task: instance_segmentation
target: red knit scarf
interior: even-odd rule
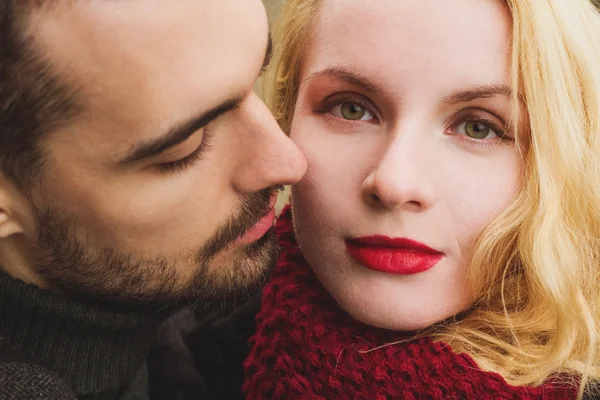
[[[576,398],[576,388],[547,384],[537,388],[509,386],[499,374],[481,371],[471,357],[464,354],[456,354],[447,346],[424,338],[365,352],[378,346],[403,339],[401,334],[364,325],[344,313],[320,284],[300,252],[293,231],[289,207],[279,219],[276,226],[283,251],[275,271],[264,290],[262,308],[257,317],[257,332],[250,341],[251,353],[245,364],[246,381],[243,388],[248,400],[261,399],[320,399],[325,400],[348,399],[568,399]]]

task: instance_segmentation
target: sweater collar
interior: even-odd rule
[[[168,315],[157,313],[145,313],[124,312],[77,302],[12,278],[0,272],[0,337],[10,345],[13,350],[24,356],[37,361],[60,376],[77,395],[105,392],[124,386],[133,379],[144,364],[159,325]]]

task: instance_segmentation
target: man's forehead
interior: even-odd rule
[[[87,78],[102,77],[96,84],[101,84],[113,78],[112,73],[136,75],[140,73],[160,73],[170,68],[181,75],[187,73],[186,68],[201,72],[205,69],[210,69],[215,64],[221,64],[214,71],[222,70],[223,66],[219,59],[240,51],[238,41],[244,38],[243,32],[252,36],[252,23],[245,27],[239,27],[245,21],[236,13],[223,13],[216,9],[213,13],[221,16],[220,21],[212,18],[203,5],[214,2],[194,1],[175,1],[171,2],[130,0],[126,1],[75,1],[68,5],[61,4],[46,11],[35,13],[31,22],[30,30],[36,43],[45,50],[49,58],[58,68],[63,67],[87,74]],[[238,30],[232,30],[228,22],[238,23]],[[264,38],[259,40],[254,46],[258,52]],[[153,5],[145,3],[155,3],[163,5]]]
[[[64,75],[72,77],[81,85],[86,108],[93,110],[94,118],[108,121],[126,131],[144,134],[144,128],[150,131],[210,108],[234,95],[250,90],[262,65],[267,38],[266,20],[254,11],[255,16],[241,13],[234,6],[222,7],[226,3],[246,3],[229,0],[222,0],[221,7],[210,8],[206,4],[219,2],[192,1],[131,0],[127,1],[77,1],[34,14],[30,30],[36,43],[46,52],[51,64]]]

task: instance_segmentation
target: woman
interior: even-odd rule
[[[245,391],[248,399],[495,398],[580,398],[593,393],[591,382],[599,378],[600,301],[598,295],[600,232],[600,17],[588,0],[426,0],[290,0],[284,8],[276,36],[270,101],[280,123],[306,154],[309,172],[293,190],[291,207],[277,224],[284,252],[264,295],[246,371]]]

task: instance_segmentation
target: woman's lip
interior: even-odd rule
[[[444,253],[412,239],[404,238],[393,238],[381,235],[375,235],[373,236],[352,238],[347,241],[354,243],[359,246],[382,247],[401,249],[444,255]]]
[[[350,256],[364,266],[370,269],[382,272],[404,275],[414,274],[426,271],[432,268],[444,257],[444,253],[431,248],[419,242],[410,239],[402,238],[391,238],[384,236],[372,236],[368,237],[356,238],[346,241],[346,246]]]

